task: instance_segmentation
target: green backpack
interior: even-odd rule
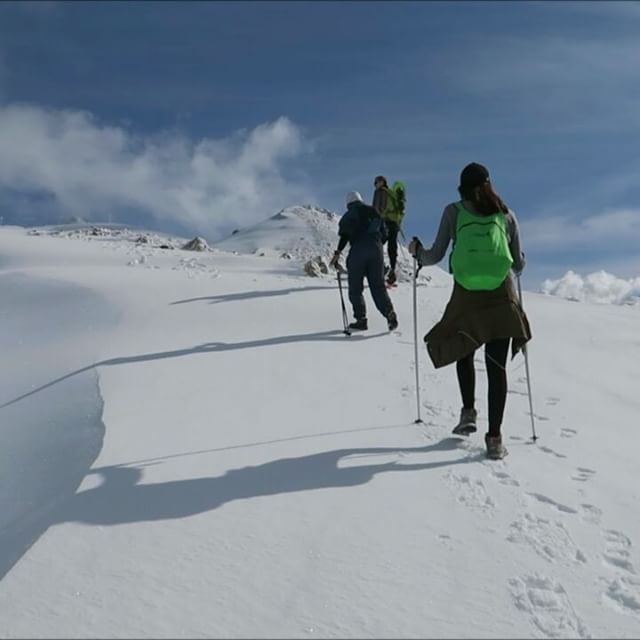
[[[392,186],[387,191],[388,194],[387,205],[383,214],[383,219],[392,221],[399,225],[404,217],[406,204],[406,194],[404,182],[399,181],[395,181]]]
[[[487,216],[474,214],[465,209],[461,203],[457,203],[456,239],[450,259],[450,265],[455,281],[467,290],[493,290],[499,287],[509,274],[513,261],[510,249],[505,215],[501,212]]]

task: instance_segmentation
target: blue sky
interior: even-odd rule
[[[344,193],[355,188],[371,198],[373,177],[380,173],[407,183],[409,201],[404,233],[432,241],[444,205],[455,199],[459,170],[471,160],[488,165],[498,191],[519,216],[529,265],[525,282],[531,286],[572,269],[584,274],[603,269],[626,278],[640,275],[640,156],[640,2],[298,2],[5,2],[0,5],[0,213],[5,221],[29,224],[56,214],[129,221],[187,234],[198,232],[213,240],[238,226],[259,221],[284,206],[307,202],[342,212]]]

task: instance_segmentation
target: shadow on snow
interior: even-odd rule
[[[58,518],[50,524],[72,521],[98,525],[107,525],[181,518],[214,510],[232,501],[322,489],[351,487],[366,484],[379,473],[422,471],[483,460],[483,453],[439,461],[410,463],[397,461],[340,467],[340,461],[356,456],[360,457],[401,454],[420,454],[456,450],[460,443],[459,439],[450,437],[432,445],[409,448],[356,448],[332,450],[294,458],[283,458],[258,465],[229,470],[223,475],[140,485],[143,472],[140,467],[113,466],[94,469],[89,474],[98,474],[102,481],[98,486],[78,493],[58,512]]]
[[[302,342],[325,341],[345,341],[346,339],[342,330],[332,330],[328,331],[306,334],[297,334],[235,343],[217,342],[204,343],[190,348],[107,359],[83,367],[51,381],[0,405],[0,409],[5,408],[72,377],[90,370],[96,367],[120,365],[152,361],[180,357],[251,348],[255,348]],[[356,334],[350,337],[349,341],[360,341],[386,335],[387,331],[376,334]]]

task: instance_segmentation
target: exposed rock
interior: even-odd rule
[[[306,262],[304,266],[304,273],[312,277],[318,277],[324,274],[328,274],[329,269],[327,264],[321,256],[318,256]]]
[[[182,248],[183,250],[196,251],[208,251],[209,247],[207,243],[203,238],[199,237],[195,237],[195,238],[186,243]]]

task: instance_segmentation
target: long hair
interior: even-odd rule
[[[482,215],[491,215],[500,212],[505,214],[509,211],[508,207],[495,190],[491,182],[488,180],[478,187],[470,188],[459,187],[458,190],[463,199],[471,201],[478,212]]]

